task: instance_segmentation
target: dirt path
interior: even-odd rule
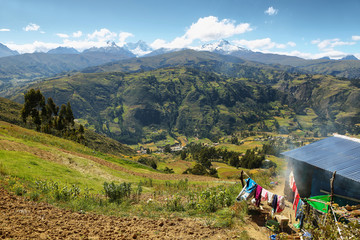
[[[123,218],[92,214],[84,214],[56,208],[48,204],[28,201],[20,197],[9,194],[7,191],[0,187],[0,239],[236,239],[236,232],[225,229],[217,229],[206,227],[203,223],[199,221],[180,218],[172,219],[147,219],[134,217],[130,218]]]

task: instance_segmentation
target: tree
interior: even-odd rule
[[[181,159],[184,160],[186,159],[187,155],[186,151],[182,150],[181,153]]]
[[[60,110],[59,115],[57,119],[57,130],[63,130],[66,126],[66,105],[64,104],[62,104]]]
[[[66,116],[65,114],[66,121],[68,125],[74,126],[74,118],[70,103],[71,102],[67,102],[66,111]]]
[[[164,147],[164,152],[167,153],[171,153],[171,146],[169,144]]]
[[[35,124],[37,129],[39,130],[40,129],[41,121],[40,114],[45,108],[45,99],[43,95],[41,93],[39,89],[35,91],[34,89],[30,89],[24,96],[24,105],[21,111],[21,116],[24,123],[26,124],[28,116],[31,116],[34,124]]]

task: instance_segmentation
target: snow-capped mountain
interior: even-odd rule
[[[143,56],[152,52],[153,50],[147,43],[141,40],[137,41],[139,42],[133,43],[128,43],[124,45],[124,48],[128,50],[134,54],[139,57],[139,56]]]
[[[201,47],[195,48],[195,50],[204,51],[208,51],[223,54],[229,55],[233,53],[234,52],[251,52],[250,50],[237,46],[233,45],[228,41],[223,39],[217,42],[206,44],[202,45]]]
[[[62,47],[58,47],[54,49],[48,51],[47,53],[52,54],[79,54],[79,52],[74,48]]]
[[[123,55],[129,57],[135,57],[135,55],[133,53],[126,49],[122,47],[120,47],[114,42],[107,42],[107,46],[98,48],[97,47],[93,47],[83,51],[84,54],[95,53],[101,53],[117,55]]]

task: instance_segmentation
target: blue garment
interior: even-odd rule
[[[237,201],[244,200],[248,200],[255,194],[255,190],[257,186],[256,182],[254,181],[250,178],[249,178],[245,180],[246,182],[246,184],[242,190],[239,194],[236,199]]]
[[[274,193],[272,205],[273,211],[273,213],[276,213],[277,205],[278,196],[275,194]]]

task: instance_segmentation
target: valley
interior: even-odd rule
[[[293,56],[257,52],[233,46],[226,39],[216,43],[204,45],[200,48],[184,49],[152,48],[143,41],[121,46],[109,41],[103,47],[91,47],[80,52],[74,48],[58,47],[47,52],[20,54],[4,47],[0,48],[6,56],[0,58],[0,115],[0,238],[77,239],[268,239],[273,233],[264,225],[271,217],[271,206],[262,203],[261,208],[235,199],[242,189],[243,174],[268,190],[283,196],[287,162],[279,156],[281,152],[300,147],[337,133],[356,137],[360,136],[360,107],[359,60],[349,56],[339,60],[321,59],[308,60]],[[292,203],[286,199],[286,209],[282,214],[294,223]],[[294,236],[299,232],[290,223],[283,236]],[[40,93],[31,98],[29,93]]]

